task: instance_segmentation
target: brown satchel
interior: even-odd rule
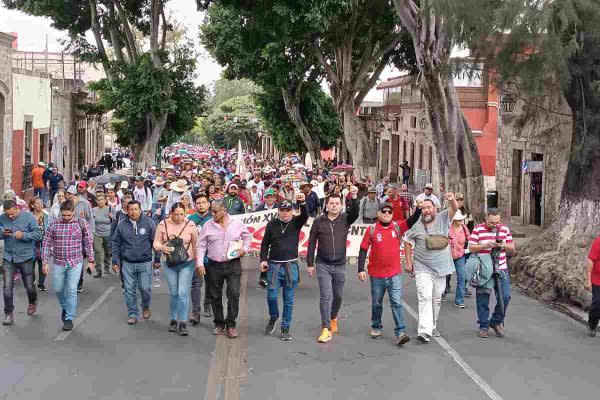
[[[425,240],[426,244],[426,250],[442,250],[446,248],[449,244],[449,240],[448,236],[442,235],[430,235],[426,226],[423,224],[427,235]]]

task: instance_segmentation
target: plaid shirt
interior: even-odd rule
[[[408,192],[399,191],[398,193],[401,197],[405,199],[405,204],[408,204],[409,208],[412,208],[414,205],[414,200],[413,196],[410,192],[406,191]]]
[[[60,218],[54,220],[49,224],[48,229],[44,236],[42,247],[42,263],[47,264],[51,256],[55,265],[64,266],[68,263],[71,267],[83,262],[84,254],[84,250],[90,262],[93,262],[93,248],[91,231],[89,225],[85,220],[74,217],[69,222],[65,222]]]

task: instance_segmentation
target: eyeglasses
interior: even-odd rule
[[[393,214],[393,210],[387,209],[383,210],[380,212],[383,214],[388,214],[392,215]]]

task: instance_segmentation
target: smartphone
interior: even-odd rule
[[[8,236],[12,234],[12,230],[10,229],[4,229],[3,231],[5,236]]]

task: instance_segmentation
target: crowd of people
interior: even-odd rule
[[[272,160],[201,147],[201,155],[185,156],[195,149],[178,145],[165,151],[166,166],[158,165],[135,171],[133,179],[100,185],[93,179],[75,179],[68,187],[52,186],[59,172],[52,165],[37,174],[50,183],[48,200],[41,189],[26,206],[12,193],[5,194],[0,223],[4,244],[4,325],[14,324],[13,288],[20,275],[28,295],[28,316],[37,312],[37,290],[45,291],[46,275],[50,274],[60,307],[64,331],[72,330],[77,308],[77,295],[83,291],[84,270],[96,278],[115,273],[121,276],[128,325],[151,317],[152,281],[162,270],[171,294],[168,331],[188,335],[188,322],[197,326],[202,316],[213,319],[213,334],[237,337],[236,323],[238,315],[242,267],[241,260],[250,250],[251,236],[247,227],[233,215],[275,209],[278,215],[267,223],[260,248],[260,286],[265,287],[269,318],[264,333],[271,335],[281,317],[281,340],[290,340],[295,292],[300,276],[298,247],[301,229],[312,218],[306,258],[307,273],[318,280],[321,329],[317,342],[328,343],[339,330],[338,319],[347,272],[347,242],[350,224],[369,224],[361,243],[356,277],[361,283],[369,280],[371,291],[371,338],[376,339],[382,335],[383,298],[387,290],[395,326],[394,335],[398,347],[408,342],[402,302],[404,276],[413,275],[417,291],[419,310],[417,340],[424,343],[440,335],[437,325],[441,304],[453,292],[456,310],[466,309],[465,298],[475,295],[478,337],[487,338],[490,328],[499,337],[504,337],[504,320],[511,297],[507,256],[515,247],[509,227],[502,223],[497,209],[488,209],[485,222],[475,225],[460,193],[446,192],[436,196],[432,184],[424,185],[423,193],[413,196],[406,178],[398,186],[385,178],[379,183],[368,177],[357,180],[350,169],[336,172],[335,164],[324,167],[302,165],[298,156]],[[593,244],[586,285],[594,291],[595,306],[590,312],[590,334],[595,333],[600,315],[600,243]],[[223,308],[223,290],[226,285],[227,311]],[[497,303],[490,317],[492,291]],[[283,308],[280,315],[278,298],[281,291]]]

